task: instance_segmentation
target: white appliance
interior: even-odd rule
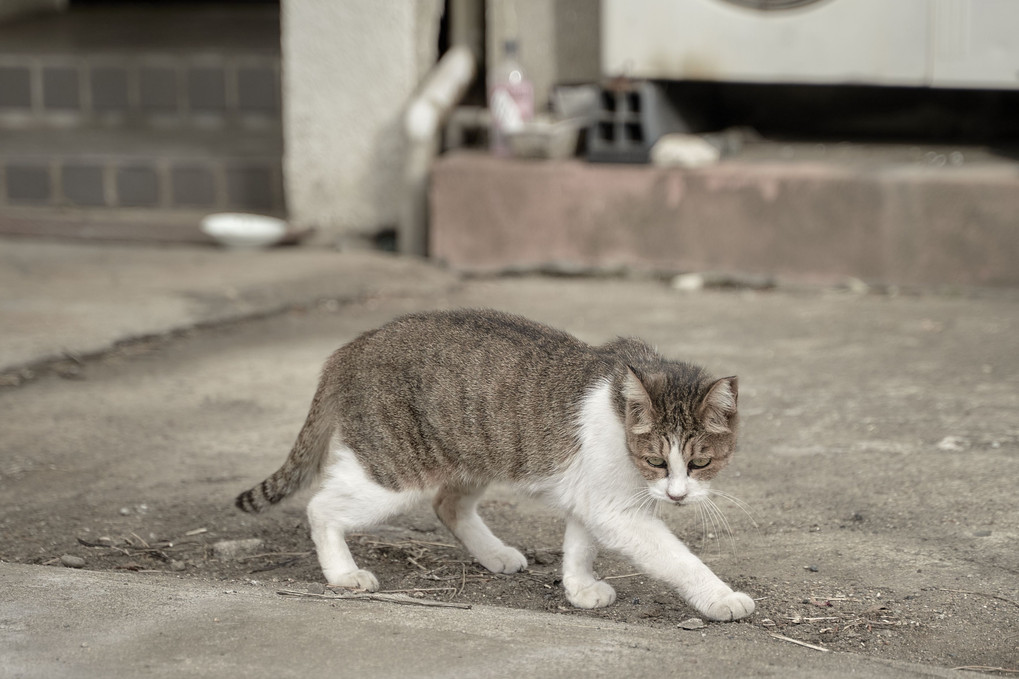
[[[826,84],[854,84],[954,88],[1019,89],[1019,0],[602,0],[602,65],[603,75],[658,79],[761,83]]]

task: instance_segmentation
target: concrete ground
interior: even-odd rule
[[[263,252],[223,252],[202,248],[137,248],[0,240],[0,577],[0,674],[13,677],[94,676],[294,676],[332,672],[342,676],[628,676],[662,672],[683,676],[971,676],[951,669],[1019,670],[1018,505],[1014,491],[1019,447],[1019,297],[1014,290],[978,291],[956,296],[854,294],[825,289],[707,290],[684,294],[656,280],[532,278],[462,279],[424,263],[380,255],[286,249]],[[693,615],[682,603],[606,555],[598,570],[618,576],[619,602],[601,615],[561,610],[554,565],[533,571],[503,603],[477,589],[466,610],[280,596],[279,589],[304,590],[318,578],[312,557],[278,577],[224,574],[197,557],[177,567],[150,567],[139,545],[166,535],[264,536],[266,550],[279,550],[290,533],[306,549],[300,506],[284,507],[276,517],[236,518],[231,497],[278,466],[305,412],[321,361],[335,346],[400,313],[424,308],[485,305],[525,313],[596,343],[630,333],[652,340],[666,355],[700,362],[714,372],[741,375],[742,449],[715,486],[747,502],[755,520],[731,511],[732,548],[718,526],[677,511],[666,519],[718,573],[759,600],[752,620],[684,630],[673,621]],[[518,546],[555,551],[562,527],[530,503],[511,504],[499,493],[488,509],[493,529]],[[95,556],[104,535],[134,535],[118,561]],[[402,558],[373,565],[384,583],[413,568]],[[549,593],[536,605],[519,593],[543,584]],[[424,511],[414,519],[418,534],[434,532]],[[86,569],[61,567],[62,556],[80,558]]]
[[[4,647],[0,668],[4,677],[153,677],[228,676],[263,677],[333,676],[346,677],[507,677],[525,674],[546,677],[601,677],[652,676],[668,666],[671,676],[778,676],[947,677],[958,674],[930,667],[789,648],[779,643],[747,643],[719,635],[647,629],[584,619],[486,606],[455,610],[351,602],[287,601],[269,592],[227,584],[1,564],[0,573]]]

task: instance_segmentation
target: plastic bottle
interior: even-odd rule
[[[488,103],[491,116],[490,139],[490,146],[493,153],[502,157],[510,154],[507,136],[520,131],[525,123],[533,119],[534,111],[534,101],[533,84],[527,77],[517,59],[518,45],[515,40],[507,40],[504,44],[504,56],[490,72],[488,80]]]

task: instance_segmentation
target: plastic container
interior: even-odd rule
[[[534,95],[533,84],[527,77],[517,59],[518,47],[516,40],[509,40],[505,43],[503,57],[490,72],[488,78],[488,102],[491,116],[490,139],[490,146],[493,153],[502,156],[510,155],[509,136],[520,132],[534,117]]]
[[[249,249],[269,247],[280,243],[287,234],[287,224],[283,220],[267,216],[243,213],[217,213],[204,216],[201,225],[202,231],[224,246],[234,249]]]

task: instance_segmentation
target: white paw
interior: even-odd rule
[[[379,588],[379,583],[376,577],[370,572],[366,570],[360,569],[354,571],[350,571],[343,573],[326,573],[326,578],[329,584],[333,586],[362,590],[370,592],[376,592]]]
[[[501,547],[476,557],[481,564],[487,569],[492,572],[499,573],[516,573],[526,568],[527,564],[526,558],[517,550],[511,547],[503,545]]]
[[[616,595],[615,589],[604,581],[599,580],[582,587],[569,587],[565,585],[567,598],[574,607],[586,609],[603,608],[615,603]]]
[[[755,609],[755,603],[749,596],[741,592],[731,592],[719,598],[700,611],[711,620],[725,621],[742,619],[752,614]]]

